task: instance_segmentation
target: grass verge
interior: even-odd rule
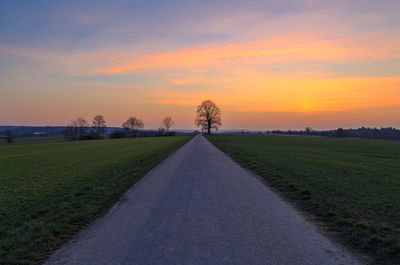
[[[242,165],[265,179],[268,184],[278,189],[284,196],[292,201],[303,210],[312,214],[325,224],[330,231],[344,243],[372,257],[374,264],[400,264],[400,141],[365,140],[355,139],[333,139],[314,137],[265,136],[247,135],[217,135],[207,137],[211,142]]]
[[[185,136],[168,137],[127,139],[49,143],[27,144],[0,146],[0,264],[28,264],[40,262],[53,250],[57,248],[90,221],[110,207],[115,200],[135,183],[141,179],[147,172],[190,139]]]

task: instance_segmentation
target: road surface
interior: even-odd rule
[[[164,161],[124,195],[122,199],[102,218],[83,231],[80,235],[50,257],[47,264],[191,264],[196,265],[207,264],[261,264],[286,265],[305,264],[309,265],[350,264],[360,264],[357,260],[318,231],[316,227],[251,174],[239,166],[202,136],[197,136]]]

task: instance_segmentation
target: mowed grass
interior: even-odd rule
[[[91,220],[109,208],[116,199],[125,191],[144,176],[147,172],[190,139],[190,137],[181,136],[177,137],[144,138],[48,143],[26,144],[0,146],[0,264],[25,264],[40,261],[52,250],[58,247]]]
[[[325,223],[341,239],[352,246],[371,255],[375,264],[400,264],[400,141],[367,140],[355,139],[334,139],[315,137],[272,136],[240,135],[225,135],[221,136],[210,136],[209,140],[240,163],[264,178],[267,182],[279,190],[304,210],[312,213]]]

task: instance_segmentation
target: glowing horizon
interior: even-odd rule
[[[35,4],[27,1],[20,5],[7,0],[0,14],[0,125],[64,125],[81,115],[89,120],[97,114],[104,115],[109,126],[120,126],[127,117],[136,116],[144,120],[146,128],[158,128],[166,115],[174,118],[175,128],[194,129],[194,115],[196,106],[204,100],[211,99],[221,108],[223,129],[302,129],[308,125],[316,129],[329,129],[365,126],[376,127],[400,127],[400,24],[396,16],[400,13],[400,1],[390,1],[380,4],[375,1],[298,1],[293,0],[277,3],[273,1],[230,1],[191,3],[184,1],[152,1],[148,3],[135,3],[120,1],[116,4],[88,1],[73,5],[66,2]]]

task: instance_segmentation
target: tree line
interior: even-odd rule
[[[97,115],[92,119],[91,123],[83,117],[79,117],[68,124],[65,133],[65,138],[68,140],[83,140],[102,139],[106,137],[111,138],[126,138],[135,137],[158,136],[168,136],[175,135],[175,132],[171,132],[170,130],[174,123],[171,117],[165,117],[162,121],[163,126],[159,128],[157,132],[151,131],[143,131],[144,125],[144,121],[136,117],[130,116],[126,121],[122,123],[122,129],[114,131],[110,134],[107,134],[107,125],[105,119],[103,115]]]
[[[101,139],[106,137],[111,138],[145,137],[152,136],[166,136],[175,135],[175,132],[170,130],[174,124],[172,118],[168,116],[161,121],[162,126],[157,131],[151,130],[147,131],[143,130],[144,126],[143,120],[132,116],[122,123],[122,129],[108,133],[105,118],[101,115],[96,115],[90,123],[85,118],[81,117],[71,121],[64,133],[67,140],[78,140]],[[242,133],[275,134],[292,135],[308,135],[343,138],[348,137],[378,139],[385,139],[400,140],[400,130],[391,127],[385,128],[370,128],[346,129],[340,128],[336,130],[328,130],[320,131],[314,130],[310,127],[306,127],[304,131],[298,130],[290,130],[286,131],[276,130],[269,131],[247,132],[242,129]],[[212,100],[206,100],[196,107],[195,125],[210,134],[212,129],[218,130],[222,123],[221,116],[221,112],[218,106]],[[14,140],[15,136],[15,132],[11,130],[7,130],[2,133],[0,131],[0,138],[5,139],[10,145]]]
[[[306,127],[304,131],[293,130],[283,131],[279,130],[267,131],[264,133],[269,134],[294,135],[325,136],[323,137],[338,138],[361,138],[372,139],[395,140],[400,140],[400,130],[395,128],[390,127],[384,128],[369,128],[363,127],[355,129],[347,129],[339,128],[336,130],[314,130],[310,127]]]
[[[157,131],[151,130],[144,130],[144,123],[142,119],[133,116],[128,118],[122,125],[121,129],[112,128],[108,129],[106,121],[103,115],[97,115],[90,121],[81,116],[73,120],[64,128],[61,126],[57,126],[56,134],[54,130],[50,132],[54,135],[60,135],[60,132],[64,134],[66,140],[84,140],[110,138],[146,137],[149,136],[166,136],[175,135],[175,132],[170,130],[174,124],[174,122],[171,117],[167,116],[161,122],[162,126]],[[218,130],[222,124],[221,119],[221,112],[217,105],[212,100],[206,100],[199,105],[196,110],[195,125],[210,134],[212,129]],[[19,128],[11,130],[5,130],[4,133],[0,133],[0,138],[5,139],[10,145],[13,141],[17,134],[26,136],[27,137],[33,134],[31,127],[27,128]],[[50,133],[47,128],[45,132],[40,133],[40,135]],[[16,126],[19,127],[26,127],[24,126]]]
[[[91,124],[83,117],[79,117],[68,124],[65,134],[65,138],[68,140],[80,140],[101,139],[105,137],[107,126],[103,115],[97,115],[92,119]],[[143,131],[144,123],[142,119],[132,116],[122,123],[122,129],[115,131],[108,135],[109,138],[122,138],[150,136],[166,136],[175,135],[175,132],[171,132],[170,130],[174,123],[171,117],[167,116],[162,121],[162,127],[159,128],[157,132],[151,131]],[[221,112],[217,105],[212,100],[206,100],[199,105],[196,110],[195,125],[210,134],[212,128],[217,130],[222,125],[221,118]]]

